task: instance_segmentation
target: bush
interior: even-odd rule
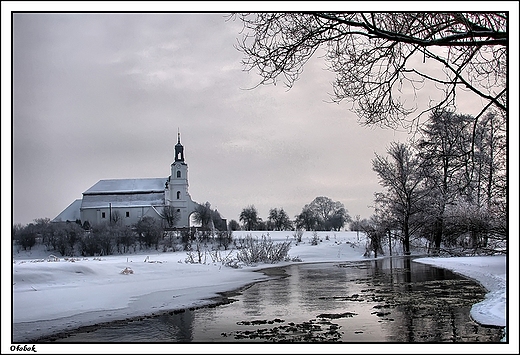
[[[290,241],[274,244],[271,239],[263,235],[260,241],[258,238],[254,238],[250,235],[247,235],[243,242],[243,248],[239,250],[236,257],[238,261],[247,265],[251,265],[259,263],[276,263],[282,261],[289,261],[288,251],[290,250],[291,243]]]
[[[293,236],[296,242],[296,244],[298,244],[302,242],[302,238],[304,233],[303,230],[299,229],[298,228],[295,232],[294,230]]]
[[[112,228],[107,224],[99,224],[92,227],[91,231],[85,234],[81,239],[79,243],[79,249],[80,253],[84,256],[107,255],[112,255],[114,250],[115,243],[115,239]]]
[[[122,225],[112,225],[111,228],[112,235],[113,235],[117,250],[120,253],[128,253],[131,247],[135,248],[136,236],[134,232],[132,231],[131,227]]]
[[[162,237],[163,231],[156,219],[152,217],[146,216],[137,222],[135,226],[141,249],[143,245],[149,248],[153,246],[158,250],[158,245],[159,241]]]
[[[318,244],[320,241],[318,234],[315,230],[313,233],[313,235],[311,239],[311,245],[318,245]]]
[[[35,245],[36,241],[36,234],[27,228],[26,228],[22,230],[21,230],[19,234],[17,242],[25,250],[29,249],[29,250]]]
[[[206,264],[207,255],[207,251],[203,243],[203,239],[205,237],[197,233],[196,232],[197,236],[194,241],[190,246],[190,247],[187,251],[187,257],[185,260],[186,263]]]
[[[237,221],[232,219],[232,220],[229,221],[228,225],[228,229],[231,231],[235,231],[240,230],[240,226],[238,222]]]
[[[80,240],[79,247],[80,254],[83,256],[90,256],[101,255],[101,247],[95,235],[94,234],[89,232],[90,233],[86,233],[84,237]]]
[[[229,231],[218,231],[217,234],[220,246],[223,246],[226,251],[232,242],[233,238],[233,233],[230,229]]]

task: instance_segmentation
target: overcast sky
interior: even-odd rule
[[[343,203],[351,216],[370,217],[374,193],[382,189],[370,165],[375,153],[385,154],[389,142],[406,140],[406,133],[361,126],[346,104],[327,103],[333,77],[319,58],[312,60],[291,91],[282,86],[263,86],[249,91],[259,80],[257,74],[244,72],[240,62],[243,55],[234,48],[241,26],[239,22],[228,22],[222,13],[103,14],[97,13],[20,13],[13,16],[13,76],[12,163],[13,223],[25,224],[42,217],[53,218],[100,179],[168,177],[174,156],[173,152],[179,128],[189,170],[189,191],[193,200],[200,203],[208,201],[226,218],[238,220],[241,209],[253,204],[265,221],[270,208],[284,208],[292,218],[317,196],[326,196]],[[473,114],[474,102],[461,103],[465,113]]]

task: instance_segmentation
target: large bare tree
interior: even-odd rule
[[[389,157],[384,157],[377,155],[372,161],[373,169],[379,177],[380,183],[387,191],[376,194],[376,203],[381,206],[380,210],[391,215],[402,234],[403,248],[406,255],[410,255],[410,239],[413,234],[412,228],[413,219],[423,208],[421,202],[427,195],[428,191],[423,189],[423,184],[424,178],[420,168],[420,161],[410,146],[403,143],[393,142],[387,150]]]
[[[507,75],[508,13],[415,12],[375,13],[336,13],[313,12],[309,13],[256,13],[234,14],[232,18],[239,19],[245,26],[237,48],[244,54],[243,65],[247,71],[257,69],[261,78],[259,84],[275,84],[281,79],[290,88],[300,76],[307,61],[322,47],[326,50],[325,58],[329,68],[335,75],[331,100],[350,102],[352,110],[357,114],[361,123],[371,125],[376,124],[388,127],[411,126],[424,113],[432,110],[456,107],[456,100],[461,90],[472,93],[475,99],[484,103],[480,114],[476,115],[476,120],[489,108],[505,112],[507,108]],[[441,91],[439,97],[422,107],[417,106],[417,97],[428,82]]]

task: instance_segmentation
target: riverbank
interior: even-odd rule
[[[89,325],[159,312],[207,305],[218,293],[238,289],[248,284],[267,279],[266,275],[253,271],[268,267],[289,265],[289,262],[236,269],[228,268],[208,257],[205,264],[190,264],[185,262],[186,252],[148,253],[109,256],[99,258],[49,259],[49,252],[41,254],[35,252],[15,254],[12,267],[12,305],[13,341],[23,343],[25,339],[32,339],[66,330]],[[474,318],[478,321],[490,322],[494,325],[506,324],[506,258],[502,256],[477,258],[430,258],[421,260],[430,264],[448,268],[478,281],[491,292],[482,305],[476,306]],[[359,239],[355,232],[322,232],[319,245],[311,245],[310,240],[312,233],[305,234],[300,244],[291,246],[290,256],[306,262],[334,262],[364,260],[365,242]],[[273,241],[284,241],[292,238],[290,232],[269,232]]]
[[[471,310],[471,315],[474,320],[480,324],[504,327],[507,325],[506,309],[507,305],[507,292],[506,285],[507,281],[506,256],[483,256],[481,257],[432,258],[421,258],[414,261],[423,263],[450,270],[475,280],[481,284],[488,292],[484,301],[474,304]]]

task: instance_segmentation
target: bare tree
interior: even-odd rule
[[[135,234],[132,230],[131,226],[120,225],[120,226],[111,226],[113,237],[114,235],[115,243],[118,252],[122,253],[126,253],[130,251],[130,247],[134,245],[135,241]]]
[[[443,240],[452,245],[456,244],[457,238],[471,230],[472,247],[486,245],[487,230],[494,229],[495,224],[490,221],[507,219],[500,206],[506,202],[506,167],[505,138],[501,128],[504,124],[499,117],[490,112],[478,121],[471,116],[444,110],[432,114],[429,121],[421,131],[423,136],[417,144],[424,169],[426,186],[429,190],[428,203],[424,212],[430,218],[430,230],[433,237],[434,247],[438,251]]]
[[[359,232],[362,231],[363,231],[362,226],[360,215],[356,215],[354,220],[350,222],[350,230],[352,231],[356,231],[358,242],[359,240]]]
[[[474,129],[476,133],[474,136],[474,147],[475,145],[473,160],[475,164],[473,165],[472,176],[475,181],[476,187],[476,202],[479,206],[483,205],[490,209],[500,201],[505,201],[507,194],[507,146],[505,117],[492,112],[490,112],[482,118]]]
[[[445,233],[444,229],[446,207],[453,204],[456,198],[460,196],[464,190],[469,190],[472,178],[468,177],[471,164],[470,142],[469,133],[473,120],[472,116],[457,114],[450,111],[443,110],[432,113],[429,121],[422,130],[423,138],[417,143],[425,174],[425,181],[429,192],[428,197],[430,201],[426,211],[433,220],[432,229],[435,248],[438,252]]]
[[[165,205],[160,215],[163,220],[165,220],[169,228],[172,228],[180,219],[180,213],[177,209],[172,206],[167,205],[166,207]]]
[[[365,234],[367,238],[367,243],[365,252],[364,256],[368,257],[373,253],[376,258],[380,255],[384,255],[383,246],[386,233],[388,233],[389,229],[389,222],[391,219],[387,216],[385,216],[385,210],[377,209],[375,214],[368,220],[364,219],[360,222],[359,227]],[[391,256],[391,245],[389,242],[390,252]]]
[[[314,199],[311,203],[305,206],[311,211],[312,211],[317,218],[318,222],[318,228],[321,230],[332,230],[330,229],[339,230],[346,222],[352,220],[342,202],[334,201],[328,197],[320,196]]]
[[[121,212],[117,210],[111,212],[111,217],[110,215],[111,220],[110,223],[114,225],[121,225],[122,221],[123,218]]]
[[[245,229],[249,231],[254,230],[258,225],[260,221],[260,218],[258,217],[258,213],[254,205],[250,205],[243,209],[241,213],[240,214],[239,219],[243,224]]]
[[[274,230],[282,231],[285,230],[290,230],[291,226],[291,222],[288,215],[284,209],[283,208],[277,209],[279,208],[273,208],[269,210],[268,222],[273,226]]]
[[[404,253],[410,255],[410,247],[411,225],[413,216],[420,212],[423,207],[421,203],[422,199],[427,195],[427,191],[422,188],[424,177],[420,169],[420,161],[417,156],[413,153],[410,147],[402,143],[392,143],[389,148],[388,152],[390,159],[376,155],[376,158],[372,160],[373,169],[379,176],[381,185],[386,188],[385,192],[376,194],[376,203],[384,207],[380,210],[387,210],[401,230],[402,234]]]
[[[212,216],[211,204],[208,202],[204,203],[206,204],[198,204],[195,209],[194,215],[193,216],[195,222],[201,224],[201,228],[204,229],[210,229],[213,221]]]
[[[24,227],[23,228],[20,224],[18,229],[17,229],[15,234],[14,236],[18,244],[25,250],[29,249],[30,250],[36,243],[36,234],[35,229],[33,224],[32,223],[28,225]]]
[[[148,216],[146,216],[141,219],[135,224],[135,229],[137,233],[139,239],[140,247],[144,244],[148,247],[155,245],[156,250],[158,247],[159,241],[162,235],[163,231],[161,227],[155,218]]]
[[[228,228],[231,232],[232,231],[240,230],[240,226],[238,222],[236,220],[232,219],[231,219],[228,224]]]
[[[295,216],[295,220],[296,228],[300,229],[304,229],[308,231],[315,230],[318,228],[319,223],[319,219],[315,212],[307,205],[302,208],[302,212]]]
[[[246,71],[257,69],[261,78],[259,84],[276,84],[280,77],[290,89],[300,76],[306,63],[321,47],[326,50],[325,58],[329,68],[336,76],[333,86],[332,100],[336,102],[347,100],[363,124],[376,124],[393,127],[414,123],[421,114],[430,110],[454,107],[460,89],[470,92],[485,103],[481,113],[490,107],[505,113],[507,109],[507,84],[508,13],[465,13],[415,12],[363,13],[314,13],[258,13],[234,14],[229,18],[239,19],[244,27],[237,48],[245,55],[242,62]],[[441,97],[426,108],[421,108],[418,115],[408,119],[408,115],[418,110],[414,105],[406,106],[404,102],[413,102],[418,95],[418,91],[428,82],[434,84],[441,92]]]

